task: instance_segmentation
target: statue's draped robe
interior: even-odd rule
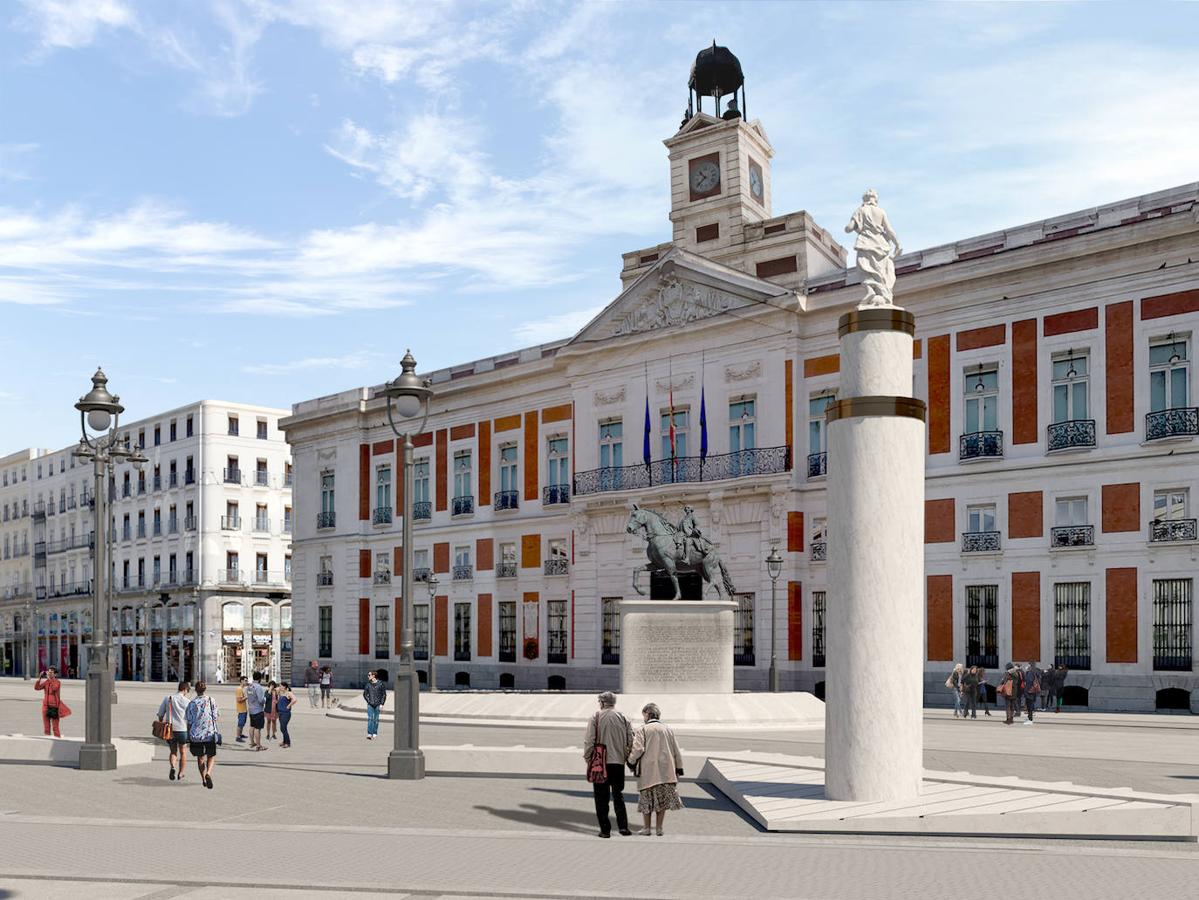
[[[862,271],[867,293],[865,303],[869,305],[891,305],[895,278],[894,265],[891,256],[891,242],[895,237],[884,211],[876,205],[863,204],[855,211],[848,227],[858,233],[854,246],[858,268]]]

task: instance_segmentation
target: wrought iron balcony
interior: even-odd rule
[[[1146,415],[1145,440],[1149,441],[1175,437],[1191,436],[1199,434],[1199,408],[1191,407],[1180,407],[1151,412]]]
[[[1196,541],[1199,537],[1197,533],[1197,522],[1195,518],[1185,519],[1155,520],[1150,522],[1150,542],[1177,542]]]
[[[178,487],[178,472],[170,472],[168,478],[168,486],[171,490]]]
[[[190,585],[196,583],[196,572],[191,569],[184,569],[179,572],[177,583],[182,586]]]
[[[255,475],[255,486],[269,486],[269,471],[265,470],[256,470]]]
[[[94,548],[94,533],[82,534],[56,541],[52,541],[45,544],[45,552],[51,555],[76,549],[81,549],[86,548],[90,549]]]
[[[132,540],[132,530],[127,524],[122,531],[122,541],[128,541]]]
[[[827,546],[825,541],[813,541],[810,546],[810,559],[813,561],[826,561]]]
[[[161,491],[162,487],[162,480],[161,475],[153,475],[153,491]]]
[[[467,565],[454,565],[452,568],[452,579],[456,581],[469,580],[473,579],[473,565],[465,564]]]
[[[473,496],[460,496],[452,498],[451,514],[455,516],[461,515],[472,514],[474,510],[474,500]]]
[[[184,529],[187,531],[195,531],[197,528],[197,517],[193,516],[186,516],[184,520]]]
[[[318,587],[328,587],[333,585],[333,571],[322,571],[317,573],[317,583]]]
[[[493,501],[494,509],[498,511],[505,510],[514,510],[518,508],[519,502],[519,492],[515,490],[503,490],[495,493],[493,497]]]
[[[176,534],[179,530],[178,525],[178,519],[174,517],[171,517],[168,522],[168,533],[172,534]]]
[[[780,447],[753,449],[706,457],[684,457],[631,466],[603,468],[577,473],[574,479],[574,494],[578,496],[606,492],[644,489],[662,484],[702,482],[711,482],[749,476],[778,474],[791,471],[790,447]]]
[[[1003,431],[980,431],[961,435],[960,442],[959,460],[965,460],[987,458],[1001,458],[1003,454]]]
[[[34,556],[35,560],[40,560],[44,561],[47,555],[47,545],[45,541],[34,542]]]
[[[545,560],[543,564],[544,568],[543,570],[545,575],[567,575],[569,566],[567,557],[552,557]]]
[[[195,473],[193,469],[186,469],[184,475],[184,481],[185,485],[191,485],[195,483]]]
[[[73,495],[67,499],[67,510],[72,510],[76,508],[76,499]]]
[[[284,518],[281,528],[283,534],[292,534],[292,520],[289,518]]]
[[[161,520],[158,520],[153,523],[153,527],[152,532],[154,537],[161,537],[162,533],[162,525]]]
[[[962,534],[962,552],[996,552],[1000,550],[1000,533],[996,531],[983,531],[981,532],[967,532]]]
[[[497,578],[513,578],[517,577],[517,564],[514,562],[501,562],[496,564],[495,573]]]
[[[381,571],[373,573],[373,583],[376,585],[387,585],[391,584],[391,573],[388,571]]]
[[[1047,448],[1049,452],[1066,449],[1095,447],[1096,441],[1096,433],[1095,420],[1089,419],[1063,421],[1047,425]]]
[[[138,539],[143,539],[147,537],[146,525],[144,521],[139,521],[137,527],[137,531],[136,535]]]
[[[90,579],[81,581],[52,583],[48,585],[47,596],[51,598],[77,596],[90,594],[92,590],[92,583]]]
[[[263,585],[273,583],[269,572],[264,570],[255,570],[254,584],[259,585]]]
[[[234,584],[242,584],[242,577],[238,568],[230,568],[232,569],[218,570],[218,577],[221,583]]]
[[[807,477],[811,478],[823,476],[827,475],[827,452],[809,454],[807,461]]]
[[[225,468],[223,471],[223,477],[224,483],[242,485],[242,471],[238,468]]]
[[[373,524],[378,525],[392,524],[392,508],[388,505],[374,508],[373,515]]]
[[[543,505],[548,505],[569,503],[570,499],[570,488],[569,484],[558,484],[556,485],[548,485],[543,490]]]
[[[39,501],[34,504],[32,515],[34,519],[44,518],[46,514],[46,505],[43,501]]]
[[[430,501],[415,501],[412,503],[413,517],[414,521],[427,521],[431,519],[432,509],[432,505]]]
[[[414,582],[428,582],[431,573],[431,569],[427,567],[417,567],[413,569],[413,578]]]
[[[265,517],[255,517],[253,532],[264,533],[269,533],[270,529],[269,518]]]
[[[139,478],[137,486],[137,492],[140,496],[147,492],[146,483],[144,478]]]
[[[336,513],[332,511],[320,512],[317,515],[317,529],[327,529],[334,528],[336,523]]]
[[[1058,526],[1051,528],[1051,547],[1058,548],[1089,546],[1094,546],[1094,526],[1090,525],[1080,526]]]
[[[240,531],[241,527],[240,516],[221,516],[221,526],[222,530],[231,531]]]

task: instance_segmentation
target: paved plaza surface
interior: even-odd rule
[[[786,897],[807,898],[954,897],[1007,894],[1092,898],[1138,896],[1193,898],[1199,888],[1199,847],[1191,843],[1065,841],[772,835],[761,831],[715,789],[688,782],[680,790],[688,809],[668,816],[665,837],[597,839],[590,789],[583,779],[431,776],[413,784],[383,778],[392,730],[385,723],[379,741],[367,742],[362,722],[328,717],[302,699],[292,723],[293,749],[253,753],[234,743],[223,747],[209,792],[191,775],[181,783],[168,781],[165,747],[158,747],[155,762],[98,774],[43,766],[0,766],[0,897],[240,897],[376,895],[426,897]],[[940,710],[925,715],[925,767],[1166,793],[1199,793],[1199,721],[1188,717],[1060,714],[1030,726],[1003,727],[1002,716],[963,722]],[[583,723],[576,732],[564,729],[423,725],[422,740],[429,745],[564,747],[580,744]],[[680,733],[681,743],[688,750],[752,750],[821,756],[823,732]],[[123,684],[114,714],[114,736],[150,741],[149,726],[163,687]],[[0,732],[39,732],[39,696],[27,682],[0,679]],[[67,734],[83,732],[82,685],[69,682],[63,694],[78,714],[65,720]],[[212,689],[226,715],[222,731],[232,740],[232,688]]]

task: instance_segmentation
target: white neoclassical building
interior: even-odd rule
[[[201,401],[122,426],[122,431],[149,459],[140,471],[128,464],[116,468],[110,509],[113,555],[111,622],[117,678],[142,680],[213,679],[261,670],[288,677],[291,666],[290,537],[292,514],[290,453],[277,424],[286,411],[236,403]],[[70,447],[57,451],[25,450],[0,460],[0,480],[19,478],[16,497],[0,496],[0,508],[20,506],[20,516],[4,527],[1,541],[10,536],[22,553],[0,570],[0,636],[5,674],[19,674],[55,664],[64,672],[82,675],[87,665],[86,645],[91,633],[94,525],[92,464],[76,461]]]
[[[582,689],[617,685],[620,645],[616,601],[634,596],[633,569],[645,562],[643,543],[625,529],[634,502],[677,518],[688,504],[727,562],[741,599],[734,650],[739,687],[761,688],[775,646],[789,687],[824,692],[826,583],[825,473],[838,462],[826,455],[824,410],[839,388],[836,322],[865,292],[843,246],[804,211],[776,214],[771,204],[772,149],[761,121],[700,110],[666,141],[671,197],[669,241],[623,255],[622,291],[573,338],[429,372],[435,392],[427,430],[417,438],[414,524],[418,660],[434,653],[442,685]],[[1012,659],[1070,666],[1068,702],[1102,708],[1180,707],[1199,702],[1193,641],[1199,422],[1191,363],[1199,320],[1199,184],[1190,184],[905,254],[897,260],[896,302],[916,314],[915,395],[927,401],[925,683],[934,702],[954,660],[994,669]],[[397,452],[376,385],[297,403],[282,425],[296,462],[294,569],[296,653],[334,665],[351,680],[395,657],[398,633],[400,536]],[[764,560],[773,544],[786,553],[775,604]],[[847,219],[864,185],[845,184]]]

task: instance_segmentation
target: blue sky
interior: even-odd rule
[[[838,235],[865,186],[876,186],[906,249],[912,250],[1199,179],[1199,89],[1194,42],[1199,16],[1196,5],[1086,4],[550,3],[441,3],[380,0],[23,0],[0,6],[0,451],[29,445],[61,447],[77,439],[74,403],[100,362],[134,418],[204,397],[286,406],[293,402],[394,376],[406,345],[431,369],[570,334],[618,292],[620,253],[669,239],[665,138],[679,125],[693,55],[715,38],[738,54],[746,74],[749,115],[762,121],[774,145],[774,213],[805,209]]]

